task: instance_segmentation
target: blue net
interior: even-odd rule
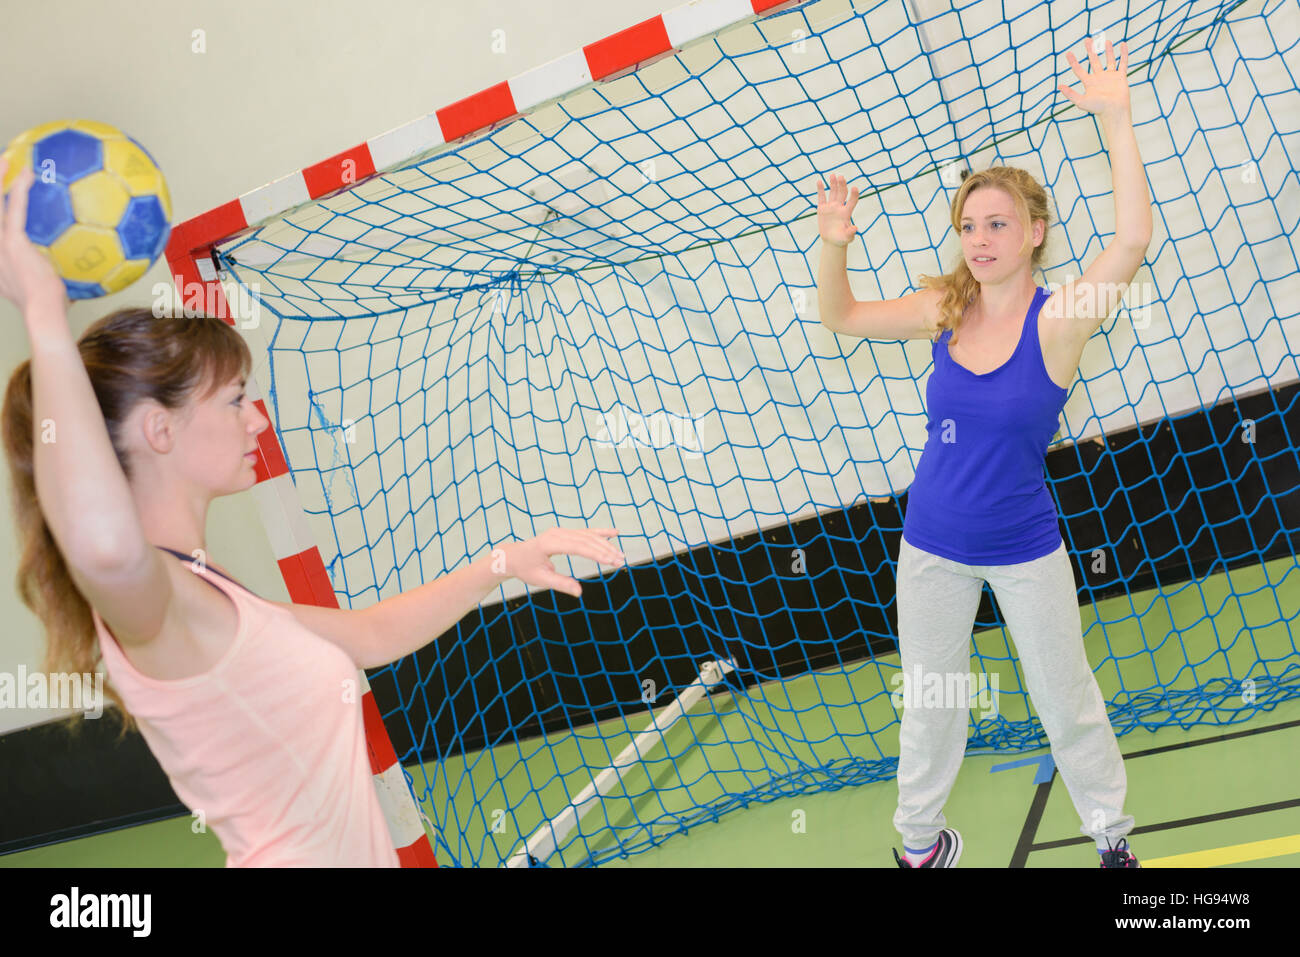
[[[1103,4],[986,2],[928,13],[924,3],[820,1],[752,21],[264,224],[218,249],[219,265],[260,302],[270,411],[341,606],[364,607],[487,557],[495,544],[561,526],[617,527],[630,567],[619,571],[559,557],[558,570],[585,580],[581,601],[510,582],[437,642],[369,676],[444,864],[601,864],[753,802],[886,780],[896,774],[899,708],[893,577],[903,505],[924,441],[929,342],[837,338],[817,321],[816,180],[836,171],[861,188],[849,276],[858,299],[896,299],[958,258],[947,211],[964,169],[1019,165],[1045,185],[1054,205],[1040,286],[1080,275],[1114,233],[1110,167],[1098,123],[1056,92],[1088,35],[1128,41],[1134,121],[1153,200],[1154,236],[1132,294],[1087,345],[1049,453],[1047,475],[1079,581],[1085,644],[1116,732],[1240,722],[1300,693],[1300,658],[1291,629],[1300,606],[1294,535],[1300,527],[1296,421],[1300,103],[1300,21],[1293,2]],[[995,709],[973,704],[968,750],[1016,753],[1048,744],[1024,689],[1012,641],[987,593],[973,635],[972,673],[998,688]]]

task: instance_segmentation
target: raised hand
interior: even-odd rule
[[[30,303],[41,296],[60,303],[66,295],[66,287],[51,263],[27,235],[25,229],[29,190],[35,179],[34,172],[29,166],[15,177],[11,188],[0,208],[0,295],[12,301],[25,313]],[[8,172],[9,160],[0,157],[0,183],[4,182]]]
[[[849,191],[844,177],[834,173],[828,179],[830,190],[828,196],[818,176],[818,222],[821,238],[832,245],[842,247],[846,246],[856,233],[857,228],[851,221],[851,215],[858,201],[859,193],[857,186]]]
[[[498,546],[505,554],[505,572],[533,586],[555,589],[577,597],[581,597],[581,586],[574,578],[559,574],[549,558],[557,554],[579,555],[602,563],[620,566],[625,563],[625,555],[605,539],[619,534],[617,529],[576,529],[552,528],[530,540],[508,543]]]
[[[1117,64],[1114,49],[1108,38],[1105,47],[1109,66],[1103,66],[1101,59],[1094,51],[1091,37],[1086,37],[1085,43],[1091,71],[1086,73],[1072,52],[1067,52],[1067,58],[1075,74],[1083,84],[1082,93],[1064,84],[1058,84],[1058,88],[1079,108],[1102,117],[1108,116],[1128,115],[1130,110],[1129,84],[1127,78],[1128,50],[1126,42],[1121,42],[1119,49],[1120,57]]]

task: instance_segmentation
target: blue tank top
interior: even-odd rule
[[[1045,451],[1056,431],[1068,391],[1050,380],[1039,344],[1037,318],[1049,291],[1039,286],[1025,318],[1016,350],[1002,367],[979,375],[954,362],[947,349],[952,330],[945,330],[932,347],[933,368],[926,389],[927,437],[908,496],[902,535],[914,547],[958,562],[985,565],[1023,563],[1054,552],[1061,542],[1056,506],[1045,482]]]

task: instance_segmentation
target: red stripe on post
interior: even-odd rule
[[[332,608],[339,608],[336,596],[317,547],[313,545],[303,551],[278,561],[279,568],[293,602]]]
[[[301,170],[310,198],[318,199],[343,189],[350,189],[358,183],[374,175],[375,170],[368,145],[364,143]]]
[[[277,559],[277,563],[292,603],[318,604],[311,590],[310,577],[303,565],[302,556],[306,553],[298,553],[282,559]]]
[[[168,240],[166,254],[169,261],[188,255],[202,246],[207,246],[233,238],[237,233],[248,228],[241,202],[236,199],[174,226]]]
[[[269,426],[257,436],[259,452],[256,473],[260,482],[287,473],[289,470],[273,424]],[[263,399],[257,399],[253,402],[262,415],[271,423],[272,420]]]
[[[427,835],[423,835],[416,841],[406,847],[397,849],[400,867],[439,867]]]
[[[599,80],[671,52],[672,47],[661,17],[657,16],[583,47],[593,80]]]
[[[303,568],[307,574],[309,586],[313,595],[317,596],[313,603],[324,607],[339,608],[337,597],[318,548],[313,545],[300,555]]]
[[[175,258],[167,257],[178,297],[183,304],[186,287],[202,286],[204,282],[200,275],[194,258],[187,252],[179,255]]]
[[[446,142],[450,143],[469,134],[483,130],[494,124],[520,115],[515,104],[508,82],[502,82],[456,102],[435,112]]]
[[[229,307],[224,288],[218,280],[204,280],[198,272],[195,260],[192,258],[187,261],[175,264],[175,269],[180,271],[173,274],[173,279],[179,278],[183,281],[177,291],[182,312],[193,312],[220,319],[233,327],[235,323],[232,312]]]

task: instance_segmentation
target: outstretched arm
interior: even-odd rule
[[[1079,334],[1089,337],[1118,306],[1144,258],[1152,233],[1151,203],[1131,114],[1127,73],[1127,43],[1121,43],[1118,64],[1111,43],[1107,40],[1106,53],[1110,66],[1104,68],[1089,38],[1086,42],[1092,73],[1085,73],[1072,53],[1067,54],[1071,66],[1085,87],[1082,94],[1062,84],[1058,86],[1075,105],[1098,116],[1108,150],[1112,174],[1116,229],[1114,237],[1078,280],[1062,289],[1061,314],[1077,322]]]
[[[462,568],[366,608],[350,612],[352,627],[343,641],[361,668],[377,667],[399,659],[424,647],[452,627],[504,581],[516,577],[531,585],[558,590],[580,598],[582,588],[576,580],[558,573],[549,558],[558,554],[578,555],[618,567],[624,563],[623,553],[606,539],[618,534],[616,529],[578,529],[552,528],[533,539],[499,544],[492,553]],[[341,635],[344,630],[340,611],[330,609],[332,621]],[[307,606],[294,606],[295,614]],[[333,640],[327,630],[323,637]]]

